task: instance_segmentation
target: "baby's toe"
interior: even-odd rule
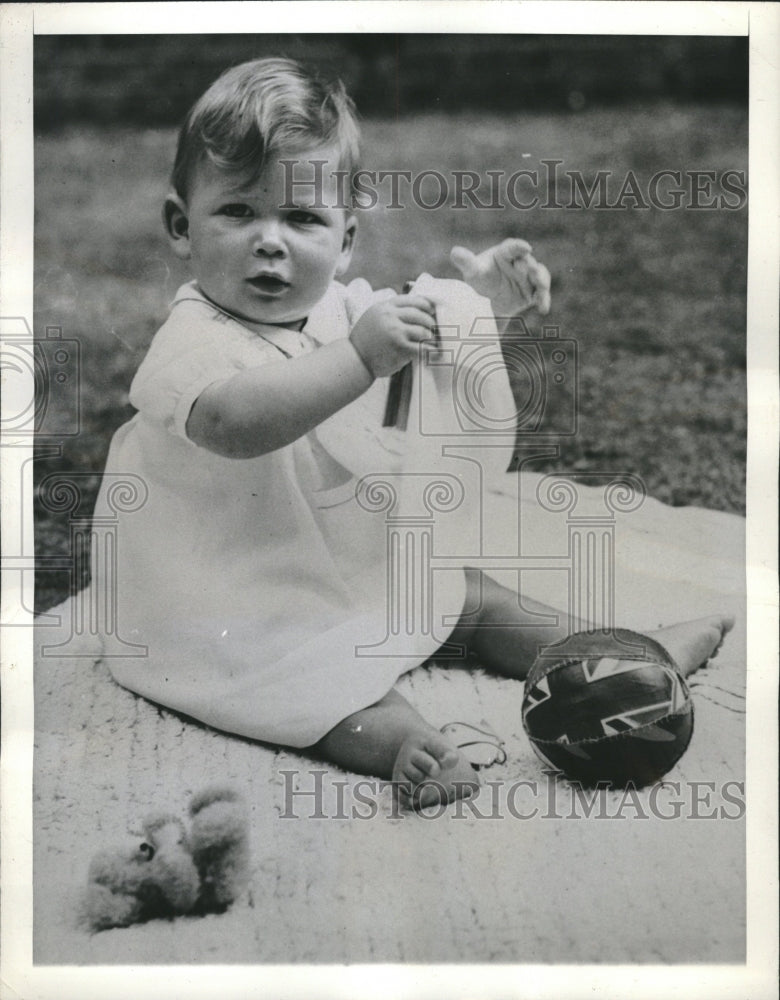
[[[458,763],[460,756],[457,749],[448,738],[439,733],[435,733],[430,735],[426,741],[425,749],[435,760],[440,768],[449,768],[454,766]]]
[[[734,628],[736,619],[734,615],[726,614],[720,618],[718,625],[720,633],[720,640],[717,647],[719,649],[722,645],[724,640],[729,632]]]
[[[440,773],[440,764],[434,755],[421,748],[417,748],[412,751],[403,772],[410,777],[414,774],[414,780],[420,781],[427,777],[434,777]]]

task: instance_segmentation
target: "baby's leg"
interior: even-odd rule
[[[476,570],[467,569],[467,608],[479,609],[476,613],[466,614],[447,642],[463,644],[474,654],[482,665],[506,676],[524,679],[541,649],[585,628],[584,624],[525,597],[520,604],[517,594]],[[716,652],[734,622],[731,615],[714,615],[646,633],[668,650],[686,676],[705,664]],[[539,615],[544,615],[551,624],[540,624]]]
[[[465,646],[477,659],[480,665],[503,675],[524,680],[533,662],[542,648],[560,641],[584,627],[575,619],[504,587],[478,570],[466,568],[467,592],[463,616],[447,641],[448,645]]]
[[[423,719],[400,694],[391,691],[378,702],[347,717],[310,749],[348,770],[375,775],[398,782],[398,793],[403,805],[418,807],[473,794],[480,783],[475,771],[454,744]]]

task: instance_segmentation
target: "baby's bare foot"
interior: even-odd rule
[[[393,780],[396,784],[399,800],[404,807],[417,809],[462,797],[471,797],[479,788],[479,778],[464,756],[451,741],[432,728],[429,732],[410,735],[399,748],[393,771]]]
[[[716,615],[664,628],[648,634],[666,648],[678,665],[683,675],[687,676],[705,665],[707,661],[715,656],[722,643],[725,636],[734,625],[734,618],[729,615]]]

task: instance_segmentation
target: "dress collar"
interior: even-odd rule
[[[308,330],[308,317],[304,322],[300,331],[295,329],[282,326],[254,322],[238,317],[217,305],[205,296],[193,280],[181,286],[174,297],[173,304],[188,300],[201,302],[222,315],[227,317],[271,344],[290,358],[309,352],[317,340]]]

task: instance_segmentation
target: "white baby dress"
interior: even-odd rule
[[[130,654],[107,657],[114,679],[135,692],[222,729],[263,740],[303,747],[316,741],[345,716],[383,697],[400,675],[428,658],[450,631],[446,627],[403,630],[402,643],[388,644],[387,562],[383,475],[399,473],[404,435],[381,428],[388,380],[378,380],[369,392],[312,433],[277,451],[249,460],[226,459],[196,446],[186,437],[186,420],[194,402],[207,385],[253,366],[278,363],[346,335],[363,309],[390,293],[375,293],[360,279],[346,288],[336,282],[312,313],[302,333],[275,327],[249,328],[218,310],[190,283],[178,291],[170,318],[160,329],[132,385],[130,399],[139,412],[114,435],[95,518],[106,512],[108,482],[128,473],[144,482],[147,495],[142,508],[121,516],[117,532],[116,586],[117,630]],[[461,611],[465,590],[462,568],[455,566],[443,573],[425,620],[441,622]],[[355,495],[358,478],[372,473],[371,497],[361,505]]]
[[[332,285],[300,333],[279,327],[247,326],[216,309],[191,283],[182,287],[133,382],[130,399],[139,412],[114,435],[95,517],[106,513],[108,481],[124,474],[143,480],[147,496],[141,508],[120,516],[115,559],[117,628],[128,654],[106,657],[115,680],[138,694],[231,733],[298,747],[312,745],[343,718],[383,697],[401,675],[422,663],[445,642],[464,605],[464,565],[474,564],[514,589],[565,611],[572,608],[572,524],[595,524],[615,549],[607,560],[618,624],[642,629],[717,610],[741,597],[742,522],[739,518],[699,511],[695,519],[651,501],[612,509],[609,531],[604,535],[603,490],[578,487],[576,513],[556,507],[556,480],[531,473],[505,474],[513,449],[516,409],[502,363],[490,304],[461,283],[421,276],[414,289],[435,300],[442,344],[417,362],[407,430],[381,427],[389,384],[380,378],[367,393],[296,442],[255,459],[225,459],[191,443],[184,428],[192,405],[207,385],[257,365],[279,363],[347,335],[361,312],[392,292],[373,292],[364,280]],[[597,607],[590,619],[606,617]]]

